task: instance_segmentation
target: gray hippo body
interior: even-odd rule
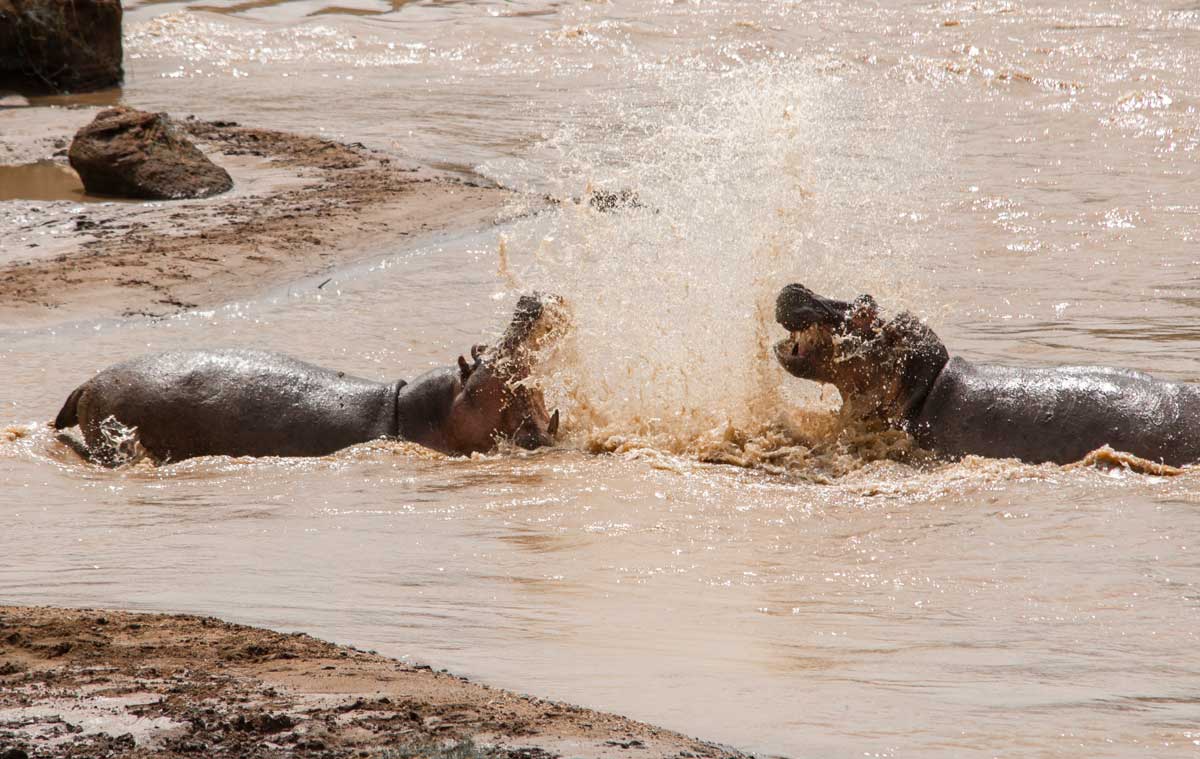
[[[1200,462],[1200,386],[1168,382],[1137,371],[1100,367],[1024,368],[974,363],[951,356],[933,331],[908,312],[883,320],[873,298],[864,295],[852,302],[831,300],[797,284],[784,288],[776,302],[776,319],[793,334],[775,346],[776,358],[794,376],[836,385],[844,400],[844,413],[865,420],[875,420],[911,433],[922,447],[952,459],[969,455],[1059,463],[1071,463],[1106,445],[1142,458],[1175,466]]]
[[[968,455],[1017,458],[1028,462],[1072,462],[1105,445],[1147,459],[1177,466],[1200,461],[1200,387],[1164,381],[1138,371],[1100,367],[1022,368],[972,363],[957,357],[949,360],[937,377],[923,403],[904,425],[923,447],[953,458]]]
[[[60,429],[80,423],[89,448],[100,442],[100,423],[109,417],[137,430],[138,441],[157,458],[175,460],[205,455],[256,456],[319,456],[376,438],[401,437],[444,450],[434,432],[453,399],[455,373],[450,369],[433,371],[409,385],[404,382],[375,382],[303,362],[285,355],[253,350],[217,350],[213,351],[178,351],[142,356],[107,368],[76,389],[54,423]],[[400,409],[408,409],[405,433],[400,428]]]
[[[320,456],[375,438],[400,438],[452,455],[488,451],[505,438],[527,449],[552,444],[559,418],[546,413],[541,393],[525,385],[533,349],[545,333],[542,300],[528,295],[520,299],[514,319],[497,348],[474,347],[471,362],[459,356],[457,367],[434,369],[411,381],[376,382],[307,363],[286,355],[256,350],[175,351],[138,357],[103,370],[72,392],[52,425],[59,430],[79,424],[85,443],[75,446],[80,453],[101,463],[116,464],[128,455],[126,433],[133,434],[144,452],[159,462],[208,455],[251,456]]]

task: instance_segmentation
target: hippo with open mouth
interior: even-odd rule
[[[849,302],[827,299],[796,283],[784,288],[776,300],[776,320],[792,334],[774,347],[778,362],[794,376],[837,386],[849,416],[883,423],[909,432],[922,447],[947,457],[980,456],[1062,464],[1079,460],[1105,445],[1146,459],[1176,466],[1200,461],[1200,386],[1167,382],[1133,370],[1099,367],[1024,368],[974,363],[950,355],[935,333],[907,311],[885,321],[875,302],[868,294]]]
[[[412,381],[377,382],[309,364],[281,354],[250,350],[175,351],[144,356],[105,369],[72,392],[52,425],[59,430],[79,424],[85,443],[67,439],[84,457],[112,466],[123,458],[111,432],[114,424],[133,431],[143,451],[158,463],[208,455],[249,456],[318,456],[376,438],[398,438],[455,456],[491,450],[503,439],[529,450],[554,443],[560,414],[547,415],[541,391],[527,385],[531,359],[561,313],[561,300],[525,295],[518,300],[513,320],[496,346],[474,346],[470,363],[460,355],[456,366],[431,370]]]

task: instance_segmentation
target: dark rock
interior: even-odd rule
[[[16,674],[23,672],[26,668],[24,665],[9,661],[0,662],[0,677]]]
[[[70,652],[73,646],[71,642],[65,641],[55,644],[40,647],[41,651],[49,658],[54,658],[62,656]]]
[[[123,11],[119,0],[0,0],[0,83],[24,92],[53,92],[95,90],[119,84],[123,77],[121,20]]]
[[[254,715],[248,715],[240,714],[232,720],[231,725],[234,729],[246,732],[269,734],[282,732],[295,726],[295,721],[286,714],[276,714],[262,713]]]
[[[69,151],[69,160],[89,193],[148,199],[172,199],[208,197],[231,189],[233,184],[229,174],[211,161],[179,132],[166,114],[145,112],[122,107],[101,111],[95,119],[76,134]]]

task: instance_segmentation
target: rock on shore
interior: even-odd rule
[[[119,84],[123,78],[122,11],[120,0],[0,0],[0,86],[8,86],[23,92],[51,92],[95,90]]]
[[[234,186],[230,175],[206,157],[181,133],[164,113],[151,113],[123,107],[104,110],[90,123],[77,132],[69,150],[69,160],[89,193],[133,198],[162,200],[207,197],[227,191]]]

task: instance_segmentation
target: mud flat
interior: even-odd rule
[[[0,236],[0,322],[15,325],[103,316],[164,315],[191,308],[212,306],[253,295],[269,287],[320,273],[334,266],[392,249],[406,241],[443,230],[477,228],[493,224],[509,192],[467,171],[441,171],[362,147],[322,138],[186,118],[180,122],[187,134],[234,177],[234,191],[204,200],[157,202],[109,202],[79,194],[56,201],[6,201]],[[92,110],[67,110],[48,115],[45,109],[19,109],[4,115],[5,134],[0,161],[10,166],[62,158],[75,129],[91,119]]]
[[[209,617],[0,605],[0,757],[340,757],[477,756],[546,759],[553,757],[743,757],[739,752],[624,718],[474,684],[458,676],[309,637],[231,624]]]

